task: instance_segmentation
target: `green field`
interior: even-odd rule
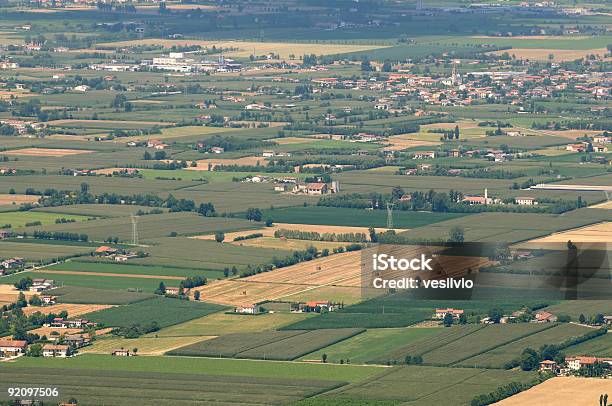
[[[288,331],[270,331],[258,333],[242,333],[232,334],[194,344],[169,352],[169,355],[225,357],[272,360],[294,360],[304,355],[360,334],[363,329],[330,329],[323,331],[292,330]]]
[[[160,297],[150,299],[134,303],[124,306],[111,308],[87,314],[89,319],[105,326],[122,327],[128,327],[137,324],[143,325],[155,321],[160,328],[169,326],[207,315],[224,309],[225,307],[217,305],[183,300]]]
[[[323,354],[327,355],[328,362],[339,363],[340,360],[349,361],[353,364],[365,363],[377,359],[391,348],[402,347],[414,341],[429,340],[437,339],[440,328],[392,328],[388,329],[369,329],[363,333],[304,356],[302,359],[307,360],[320,360]]]
[[[601,357],[612,357],[612,334],[606,334],[576,345],[570,346],[564,349],[564,353],[568,356],[575,355],[583,355]]]
[[[57,270],[62,271],[71,271],[114,274],[137,275],[152,275],[159,276],[163,279],[164,276],[180,277],[197,276],[202,276],[211,279],[220,278],[224,277],[223,272],[216,270],[204,270],[185,268],[179,268],[167,266],[154,266],[136,265],[112,262],[87,262],[87,256],[81,261],[71,261],[47,267],[46,270],[51,271]]]
[[[123,290],[119,291],[115,290],[111,291],[104,289],[89,288],[85,287],[64,286],[50,291],[54,295],[58,297],[58,303],[96,304],[124,305],[150,299],[156,297],[152,294],[148,293],[131,292]]]
[[[24,227],[27,223],[41,222],[40,226],[54,225],[56,220],[63,219],[79,222],[87,220],[88,216],[72,215],[66,215],[27,211],[14,211],[12,212],[8,212],[0,213],[0,228],[5,228],[2,226],[9,224],[14,228]]]
[[[338,208],[314,206],[278,209],[264,211],[264,218],[271,218],[274,222],[285,223],[311,224],[330,225],[365,227],[386,227],[387,223],[387,212],[383,210],[367,210],[344,208]],[[396,228],[412,228],[419,227],[443,221],[463,217],[465,214],[455,213],[411,212],[400,212],[396,211],[393,215],[393,223]]]
[[[25,240],[19,242],[15,241],[0,241],[0,258],[23,257],[27,262],[32,262],[44,260],[49,261],[61,257],[68,257],[82,255],[88,255],[94,249],[89,246],[74,245],[69,242],[65,245],[60,241],[53,242],[49,244],[45,243],[29,242]]]

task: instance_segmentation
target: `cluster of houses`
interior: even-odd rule
[[[12,257],[14,258],[5,259],[0,262],[0,276],[11,271],[23,268],[25,266],[25,262],[24,258],[18,257]]]
[[[113,259],[117,262],[125,262],[133,258],[137,258],[139,254],[132,252],[123,250],[107,246],[99,246],[94,252],[95,255],[109,258]]]
[[[330,183],[317,182],[311,183],[295,183],[290,193],[297,194],[301,194],[317,196],[325,195],[327,194],[338,193],[340,190],[338,181],[333,181]]]
[[[51,279],[39,278],[37,278],[32,280],[32,284],[29,288],[29,291],[34,292],[41,292],[46,291],[52,289],[56,287],[55,280]]]
[[[544,360],[539,363],[539,372],[551,372],[557,375],[561,375],[565,376],[570,375],[574,372],[578,371],[582,368],[592,366],[598,363],[605,365],[609,368],[612,368],[612,358],[606,357],[576,356],[565,357],[565,364],[560,364],[553,360]]]
[[[242,65],[234,60],[221,56],[216,60],[197,60],[191,57],[199,51],[191,52],[170,52],[169,54],[142,60],[139,64],[133,63],[116,63],[90,64],[89,69],[98,71],[117,72],[126,72],[147,71],[151,70],[187,74],[206,72],[212,73],[217,72],[240,72],[242,69]]]
[[[297,302],[291,303],[289,307],[291,313],[322,313],[335,311],[343,306],[341,304],[332,302],[327,300],[328,301],[319,301]],[[252,315],[263,313],[266,310],[262,304],[242,304],[234,308],[234,313]]]

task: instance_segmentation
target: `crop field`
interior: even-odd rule
[[[612,334],[605,334],[596,338],[565,348],[563,352],[569,356],[574,355],[580,355],[600,357],[612,357]]]
[[[552,234],[549,236],[529,241],[528,244],[538,244],[549,245],[546,243],[565,243],[569,240],[576,243],[612,243],[612,222],[604,222],[601,223]]]
[[[317,331],[296,330],[286,331],[274,331],[245,334],[241,333],[223,336],[212,340],[208,340],[175,350],[168,354],[173,355],[224,357],[272,360],[293,360],[312,352],[362,333],[363,329],[330,329],[323,332]]]
[[[138,229],[141,240],[168,236],[172,231],[180,234],[211,233],[215,231],[233,231],[252,226],[252,223],[241,219],[232,219],[217,217],[206,217],[197,215],[193,213],[167,213],[142,216],[138,219]],[[132,227],[131,223],[124,218],[110,218],[106,219],[92,220],[86,223],[55,224],[45,227],[45,231],[56,231],[87,234],[92,239],[101,241],[111,236],[116,236],[123,241],[131,239]],[[60,217],[58,214],[53,216]]]
[[[39,207],[30,211],[35,212],[55,213],[67,215],[80,215],[90,217],[102,218],[115,217],[126,217],[141,210],[147,212],[152,209],[146,206],[130,205],[91,204],[77,204],[75,205],[49,207]]]
[[[22,148],[24,149],[19,149],[7,151],[2,152],[3,155],[15,156],[36,157],[61,157],[81,154],[91,153],[95,152],[91,150],[71,149],[64,149],[56,148],[52,149],[44,148]]]
[[[387,222],[387,211],[379,210],[370,211],[358,209],[338,208],[314,206],[308,207],[279,208],[264,211],[264,217],[273,219],[274,223],[295,223],[319,225],[359,227],[369,227],[386,228]],[[427,225],[447,220],[463,217],[463,213],[403,212],[394,212],[393,219],[394,226],[400,229],[408,229]]]
[[[69,271],[90,273],[101,275],[106,274],[123,275],[127,276],[132,275],[136,277],[145,275],[150,276],[169,277],[173,278],[180,277],[184,278],[188,276],[202,276],[211,279],[223,277],[223,272],[215,270],[200,270],[196,269],[155,266],[134,265],[128,264],[109,262],[91,262],[69,261],[64,263],[50,266],[44,269],[51,271]]]
[[[24,309],[24,314],[29,315],[36,312],[40,312],[44,314],[54,313],[58,314],[63,311],[67,312],[69,317],[75,317],[83,315],[88,313],[107,309],[113,306],[110,305],[78,304],[58,303],[57,304],[43,307],[29,306]]]
[[[24,227],[29,223],[40,223],[37,227],[51,225],[55,224],[55,221],[60,219],[73,220],[79,222],[88,220],[89,217],[77,215],[63,215],[59,214],[25,211],[17,211],[13,212],[8,212],[0,213],[0,228],[4,228],[3,225],[10,224],[14,228]]]
[[[38,201],[40,197],[36,196],[17,194],[0,194],[0,205],[19,205],[25,203],[34,203]]]
[[[152,294],[146,293],[132,292],[125,290],[111,290],[92,288],[69,286],[64,286],[50,291],[50,293],[58,297],[58,303],[91,304],[99,304],[124,305],[150,299],[156,297]]]
[[[165,327],[183,322],[225,309],[217,305],[159,297],[134,303],[124,306],[116,307],[88,314],[89,319],[107,326],[120,327],[128,327],[135,324],[139,324],[143,325],[149,322],[154,321],[158,323],[159,327]]]
[[[301,313],[264,313],[254,317],[222,312],[217,312],[182,323],[167,327],[151,335],[159,337],[189,337],[212,336],[222,336],[237,333],[246,333],[267,331],[276,329],[295,322],[312,316],[311,314]]]
[[[105,371],[58,368],[46,368],[44,376],[40,375],[40,368],[13,367],[0,369],[3,386],[19,386],[27,383],[37,385],[49,385],[60,388],[62,399],[67,400],[71,397],[78,397],[79,401],[85,404],[132,405],[136,402],[141,405],[157,405],[163,403],[199,405],[233,403],[248,405],[255,405],[270,401],[281,404],[292,402],[343,385],[340,381],[275,379],[252,377],[232,377],[216,375],[152,372]],[[85,394],[82,389],[85,386],[90,389]],[[2,398],[6,397],[7,391],[3,389]],[[202,391],[207,392],[204,397]]]
[[[560,399],[571,399],[572,404],[581,405],[597,404],[601,395],[605,393],[609,393],[609,383],[605,380],[594,378],[560,377],[555,377],[544,382],[528,390],[503,400],[496,404],[500,406],[519,406],[527,404],[535,404],[543,406],[553,406],[558,405],[558,400],[554,400],[553,397]]]
[[[88,255],[93,249],[85,246],[65,245],[58,241],[56,244],[44,244],[24,242],[0,241],[0,258],[23,257],[27,262],[32,261],[49,260],[61,257],[79,255]]]
[[[149,337],[141,337],[134,339],[130,339],[110,337],[97,338],[93,345],[84,348],[80,351],[84,353],[103,354],[110,354],[115,350],[121,348],[128,348],[132,349],[137,348],[138,355],[163,355],[167,352],[204,340],[215,338],[213,337],[200,336],[196,337],[192,336],[178,337],[158,337],[153,336]]]
[[[263,55],[271,53],[277,54],[283,59],[288,59],[290,54],[301,55],[309,54],[324,55],[345,53],[370,50],[384,47],[380,46],[327,44],[323,43],[319,44],[297,43],[271,42],[224,41],[179,40],[135,40],[133,41],[127,41],[108,43],[100,43],[99,46],[108,47],[119,47],[145,45],[149,44],[162,45],[169,48],[173,46],[200,45],[207,47],[237,48],[237,50],[228,52],[226,56],[233,57],[249,57],[254,51],[256,55]]]
[[[321,349],[315,352],[308,354],[300,359],[305,360],[313,360],[319,361],[324,353],[328,356],[327,362],[340,363],[340,360],[348,361],[352,364],[364,364],[368,362],[379,358],[391,348],[402,347],[416,341],[437,339],[438,335],[442,329],[435,327],[425,327],[421,328],[401,328],[379,329],[369,329],[362,333],[340,342]]]
[[[551,328],[539,329],[533,328],[530,335],[526,335],[522,338],[507,336],[503,336],[503,339],[507,344],[500,342],[492,349],[486,352],[482,347],[477,355],[459,362],[458,365],[465,366],[473,366],[493,368],[503,368],[505,364],[519,357],[522,351],[526,348],[538,348],[545,344],[558,344],[568,339],[581,336],[593,330],[586,327],[570,324],[562,324]]]
[[[291,295],[311,290],[322,286],[335,285],[359,287],[360,265],[361,252],[351,252],[332,255],[263,273],[245,278],[216,281],[196,289],[201,292],[205,300],[221,304],[240,305],[244,303],[256,303],[266,300],[274,300]]]
[[[453,405],[469,405],[471,401],[476,395],[488,393],[509,382],[529,383],[535,380],[537,375],[533,372],[511,371],[491,371],[479,369],[429,367],[423,366],[406,366],[392,369],[370,380],[338,390],[328,397],[324,394],[320,400],[349,399],[356,401],[384,401],[407,402],[411,405],[423,406],[427,405],[438,404],[446,399],[452,399]]]
[[[131,290],[141,292],[153,293],[162,281],[168,286],[178,287],[183,278],[179,277],[166,277],[151,275],[133,275],[125,274],[64,271],[57,270],[53,271],[49,271],[44,269],[33,271],[26,271],[11,275],[2,279],[6,283],[14,283],[25,277],[51,279],[53,279],[58,286],[65,286],[89,288],[108,290],[126,291]]]
[[[553,314],[565,314],[571,316],[573,321],[577,321],[581,314],[588,316],[593,315],[597,312],[604,314],[608,314],[612,312],[612,300],[566,300],[548,307],[545,309]]]

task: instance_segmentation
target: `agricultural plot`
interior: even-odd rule
[[[600,357],[612,357],[612,334],[605,334],[582,343],[567,347],[562,351],[567,355],[582,355]]]
[[[528,404],[536,404],[542,406],[555,406],[559,404],[559,399],[571,399],[571,402],[576,405],[583,405],[597,404],[602,394],[609,393],[609,383],[605,380],[594,378],[560,377],[555,377],[516,395],[500,401],[497,405],[502,406],[520,406]]]
[[[281,404],[293,402],[342,385],[339,381],[275,379],[256,377],[231,377],[219,375],[191,374],[164,372],[143,372],[82,370],[65,368],[46,368],[44,376],[39,373],[40,368],[12,367],[0,369],[3,386],[17,386],[29,384],[60,387],[61,399],[67,400],[71,397],[78,397],[79,401],[86,404],[132,405],[136,402],[141,405],[157,405],[163,403],[199,405],[233,403],[252,405],[271,402]],[[7,399],[7,391],[3,389],[2,398]],[[90,388],[85,394],[83,387]]]
[[[0,205],[20,205],[26,203],[34,203],[38,201],[40,197],[36,196],[18,194],[0,194]]]
[[[105,337],[97,338],[93,345],[86,347],[81,350],[82,353],[103,354],[110,354],[115,350],[119,348],[128,348],[132,349],[136,348],[139,355],[163,355],[167,352],[182,347],[204,340],[213,338],[215,337],[197,336],[173,337],[162,337],[149,336],[130,339],[112,337]]]
[[[362,333],[304,356],[300,359],[307,361],[312,360],[320,361],[324,353],[327,355],[327,362],[338,363],[343,360],[352,364],[363,364],[379,358],[391,348],[403,347],[413,342],[436,340],[441,329],[436,327],[425,327],[421,328],[402,328],[380,329],[369,329]]]
[[[67,257],[83,255],[89,255],[93,248],[85,246],[67,244],[63,244],[59,241],[54,244],[43,244],[27,242],[0,241],[0,258],[23,257],[27,262],[44,261],[48,261],[63,257]]]
[[[69,317],[74,318],[91,312],[104,310],[112,307],[111,305],[93,304],[78,304],[58,303],[53,305],[41,307],[33,306],[29,306],[24,309],[24,314],[29,315],[33,313],[38,312],[45,314],[53,313],[58,314],[63,311],[67,312]]]
[[[184,212],[176,213],[154,214],[139,217],[138,222],[138,229],[141,240],[164,237],[173,232],[180,234],[210,233],[218,231],[233,231],[245,228],[252,227],[252,223],[241,219],[233,219],[218,217],[205,217],[194,213]],[[116,236],[123,241],[130,241],[132,234],[132,224],[124,218],[109,218],[90,221],[86,223],[78,223],[56,224],[44,227],[45,231],[56,231],[86,234],[93,240],[102,241],[110,236]]]
[[[586,317],[593,315],[597,313],[608,314],[612,313],[612,300],[567,300],[547,307],[545,310],[554,314],[562,314],[569,315],[573,321],[577,321],[582,313]]]
[[[362,333],[363,329],[330,329],[323,332],[317,331],[302,331],[298,330],[286,331],[273,331],[258,333],[229,335],[206,341],[172,351],[169,355],[178,355],[239,358],[273,360],[293,360],[311,352]]]
[[[212,304],[159,297],[130,304],[125,306],[117,307],[88,314],[88,318],[105,326],[122,327],[128,327],[135,324],[139,324],[143,325],[155,321],[160,328],[176,324],[207,315],[224,309],[224,307]]]
[[[387,225],[387,211],[379,210],[372,211],[357,209],[324,207],[318,206],[310,206],[308,207],[276,208],[273,210],[268,210],[264,211],[264,217],[273,219],[274,223],[293,223],[338,226],[361,227],[370,227],[385,228]],[[447,220],[464,217],[464,214],[460,213],[406,212],[394,212],[393,219],[394,226],[400,229],[409,229],[423,226]]]
[[[66,215],[51,213],[47,213],[27,211],[15,211],[13,212],[8,212],[0,213],[0,228],[7,228],[6,225],[10,225],[14,228],[19,228],[24,227],[30,224],[34,224],[38,227],[53,225],[58,221],[64,219],[68,221],[81,222],[90,219],[89,217],[80,215]]]
[[[93,304],[124,305],[154,298],[153,294],[137,292],[132,292],[125,290],[110,290],[93,288],[69,286],[65,286],[49,291],[58,298],[58,303]]]
[[[100,218],[115,217],[128,217],[132,214],[136,213],[141,210],[144,212],[149,212],[153,209],[145,206],[131,205],[121,205],[99,204],[79,204],[75,205],[60,206],[48,207],[39,207],[30,211],[35,212],[55,213],[65,215],[77,215]],[[167,210],[162,208],[162,212]]]
[[[504,336],[503,340],[506,344],[500,342],[492,349],[488,351],[479,351],[477,355],[470,358],[465,358],[457,364],[461,366],[475,366],[489,368],[502,368],[508,363],[518,358],[525,348],[538,348],[545,344],[559,344],[570,338],[579,337],[591,331],[589,328],[572,324],[562,324],[551,328],[540,329],[532,328],[530,334],[523,337],[514,337],[510,340],[505,340],[511,336]],[[469,344],[463,342],[463,348],[469,348]]]
[[[371,379],[336,391],[328,396],[324,395],[320,398],[331,403],[338,399],[349,399],[355,402],[370,401],[387,401],[398,402],[421,406],[436,404],[452,399],[452,405],[468,405],[475,396],[491,392],[509,382],[530,383],[536,381],[537,373],[517,371],[493,371],[470,368],[449,368],[418,366],[407,366],[394,368]]]

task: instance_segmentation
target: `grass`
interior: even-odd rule
[[[160,328],[165,327],[183,322],[212,313],[223,310],[223,306],[198,302],[160,297],[150,299],[134,303],[124,306],[107,309],[88,314],[89,319],[108,327],[128,327],[135,324],[139,324],[143,325],[152,322],[156,322]]]
[[[345,208],[339,208],[315,206],[310,206],[306,207],[278,208],[271,210],[264,210],[264,218],[271,218],[274,222],[285,223],[309,224],[330,225],[365,227],[387,227],[387,212],[384,210],[368,210]],[[458,213],[410,212],[400,212],[396,211],[393,215],[393,222],[395,227],[400,228],[412,228],[419,227],[443,221],[459,218],[466,214]]]
[[[327,354],[328,358],[328,362],[338,363],[342,360],[349,360],[353,364],[364,363],[376,359],[391,348],[401,347],[414,341],[436,337],[436,334],[440,332],[441,328],[393,328],[389,329],[370,329],[363,333],[304,356],[302,359],[315,360],[320,360],[323,354]]]
[[[85,216],[73,215],[62,215],[50,213],[46,213],[26,211],[16,211],[10,212],[0,213],[0,228],[4,228],[3,226],[10,223],[13,228],[17,228],[25,226],[27,223],[40,222],[43,226],[55,224],[56,219],[62,219],[78,221],[84,221],[89,218]]]
[[[612,357],[612,334],[606,334],[576,345],[565,348],[563,351],[566,355],[584,355],[600,357]]]
[[[31,243],[27,242],[0,241],[0,258],[22,257],[29,261],[51,260],[60,257],[89,254],[93,249],[91,247],[69,244],[63,245],[61,241],[50,244]]]

